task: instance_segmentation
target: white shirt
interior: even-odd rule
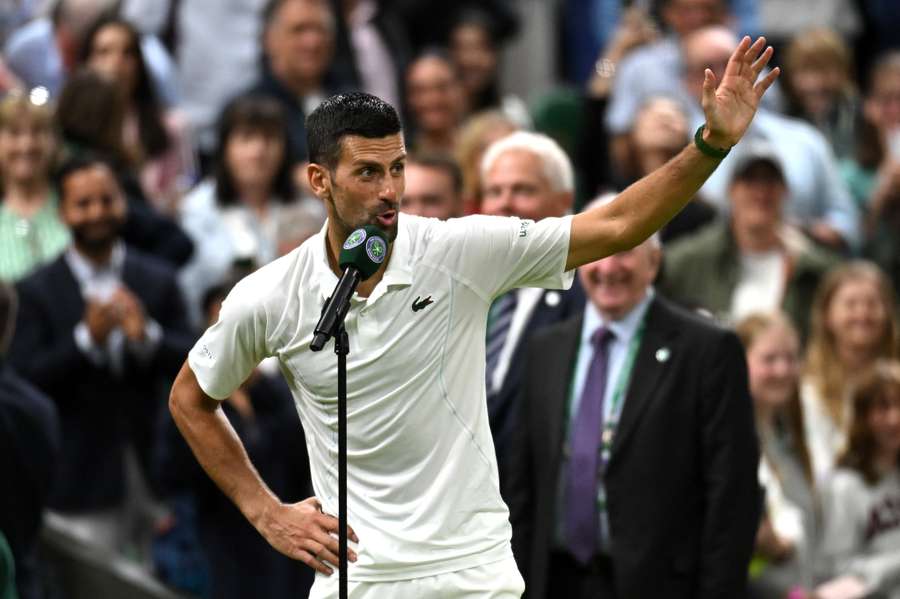
[[[544,291],[539,288],[524,288],[511,291],[517,295],[517,302],[506,338],[504,339],[498,362],[493,374],[490,388],[494,390],[501,389],[515,350],[534,311]]]
[[[348,521],[359,536],[358,561],[348,567],[350,581],[386,581],[431,576],[490,563],[511,557],[509,514],[499,494],[496,459],[488,422],[484,384],[486,316],[493,299],[514,286],[531,285],[562,288],[571,285],[572,271],[564,273],[572,217],[544,219],[537,223],[511,218],[476,216],[444,221],[401,214],[390,260],[383,277],[367,299],[354,295],[345,323],[350,339],[348,365]],[[236,286],[224,303],[219,321],[205,333],[189,354],[189,364],[206,394],[219,399],[227,397],[265,356],[276,356],[291,388],[306,435],[313,486],[325,512],[337,514],[337,449],[336,360],[330,344],[316,354],[308,349],[322,305],[338,281],[328,264],[324,229],[294,251],[251,274]],[[414,313],[412,303],[431,297],[432,303]]]
[[[152,358],[162,339],[162,327],[146,314],[145,319],[145,338],[141,341],[127,340],[121,328],[117,327],[111,330],[103,347],[96,344],[84,320],[78,321],[73,332],[75,342],[80,351],[96,366],[101,367],[108,363],[114,373],[121,376],[124,372],[124,354],[127,350],[144,364]],[[72,246],[64,253],[64,258],[80,288],[82,297],[87,300],[108,304],[122,283],[122,272],[124,267],[126,247],[121,241],[116,243],[111,252],[109,262],[105,265],[99,266],[85,258]]]
[[[873,484],[867,483],[858,471],[847,468],[837,468],[825,482],[823,495],[824,521],[821,549],[828,574],[835,576],[850,575],[859,579],[864,587],[859,594],[828,595],[821,593],[821,597],[876,596],[891,599],[900,599],[900,475],[894,468]]]
[[[582,329],[572,389],[577,390],[571,398],[569,409],[569,429],[576,418],[583,389],[594,351],[591,336],[600,326],[606,326],[616,335],[609,343],[608,371],[609,375],[604,394],[604,422],[607,422],[611,414],[613,393],[618,385],[618,380],[626,359],[629,347],[643,320],[650,303],[656,293],[651,286],[642,300],[620,320],[607,321],[590,301],[586,302]],[[617,410],[620,415],[627,393],[627,384]]]
[[[739,278],[731,296],[730,318],[733,323],[755,312],[770,312],[779,308],[784,294],[786,262],[784,254],[778,250],[754,253],[740,253],[740,263]]]
[[[800,397],[804,418],[804,428],[815,480],[818,485],[822,485],[834,468],[837,457],[844,450],[847,440],[847,430],[836,423],[829,410],[813,379],[808,377],[801,381]],[[850,422],[850,401],[844,401],[844,422]]]

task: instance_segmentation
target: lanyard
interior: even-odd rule
[[[625,392],[629,382],[639,348],[646,328],[645,324],[646,314],[645,314],[630,342],[611,397],[608,415],[603,421],[603,430],[601,434],[601,464],[605,465],[608,461],[616,428],[621,411]],[[577,393],[583,392],[583,389],[577,389],[573,383],[570,390],[570,398],[568,404],[570,410],[568,422],[571,417],[571,408]],[[576,354],[576,363],[578,358]]]
[[[630,341],[625,359],[616,382],[610,402],[610,408],[607,415],[604,419],[601,441],[601,464],[605,465],[609,459],[615,433],[622,410],[622,402],[641,343],[645,329],[645,322],[642,320],[635,334]]]

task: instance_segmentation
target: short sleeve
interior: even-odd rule
[[[188,354],[188,362],[202,390],[211,397],[221,400],[226,398],[245,381],[252,371],[267,355],[265,306],[259,294],[252,293],[245,280],[231,291],[223,303],[218,321],[203,334]]]
[[[510,289],[518,287],[533,287],[565,289],[571,286],[575,270],[565,271],[568,254],[572,217],[546,218],[537,222],[513,217],[497,217],[478,215],[447,222],[449,234],[439,257],[443,266],[449,269],[486,299],[490,300]]]

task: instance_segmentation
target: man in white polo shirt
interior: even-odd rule
[[[760,99],[779,71],[753,84],[771,54],[762,38],[752,45],[748,37],[737,48],[719,87],[710,71],[706,88],[707,127],[679,156],[605,205],[574,217],[528,220],[479,216],[443,222],[399,214],[405,150],[396,111],[369,94],[345,94],[328,99],[308,118],[310,188],[325,202],[329,218],[323,231],[289,254],[244,279],[226,299],[218,322],[197,342],[173,387],[169,405],[175,420],[204,469],[275,548],[319,571],[310,597],[336,597],[338,577],[330,576],[337,561],[337,478],[336,366],[332,352],[312,353],[308,348],[323,302],[337,283],[339,247],[353,230],[368,223],[382,227],[393,242],[382,268],[358,287],[346,320],[350,341],[348,361],[348,518],[352,543],[348,575],[351,596],[404,598],[519,597],[525,588],[511,555],[508,511],[500,497],[485,403],[485,325],[492,299],[514,286],[568,286],[575,267],[637,244],[661,226],[688,201],[746,129]],[[291,388],[305,429],[316,496],[296,504],[283,504],[261,481],[217,403],[235,390],[262,358],[276,357]]]

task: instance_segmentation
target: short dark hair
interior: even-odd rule
[[[457,162],[448,155],[439,153],[415,153],[407,157],[407,165],[413,164],[442,171],[451,178],[454,192],[458,195],[462,193],[463,185],[463,177],[462,172]]]
[[[331,96],[320,104],[306,119],[307,141],[310,162],[323,165],[333,170],[340,157],[342,137],[349,135],[355,135],[371,139],[384,137],[402,132],[402,128],[398,114],[390,104],[373,95],[362,92],[354,92]]]
[[[69,177],[78,172],[97,166],[102,166],[108,168],[116,182],[116,184],[121,186],[113,162],[101,154],[90,152],[81,152],[72,155],[63,161],[56,170],[53,177],[54,187],[56,191],[59,203],[64,199],[63,188],[65,183]]]
[[[240,128],[250,129],[281,140],[284,149],[281,162],[270,185],[270,195],[284,203],[294,200],[296,194],[292,174],[292,168],[295,162],[287,132],[288,128],[287,116],[281,104],[276,99],[252,93],[239,96],[228,103],[220,115],[217,134],[218,141],[214,159],[213,169],[216,185],[216,198],[220,205],[231,205],[237,203],[236,186],[226,160],[227,143],[234,131]]]

